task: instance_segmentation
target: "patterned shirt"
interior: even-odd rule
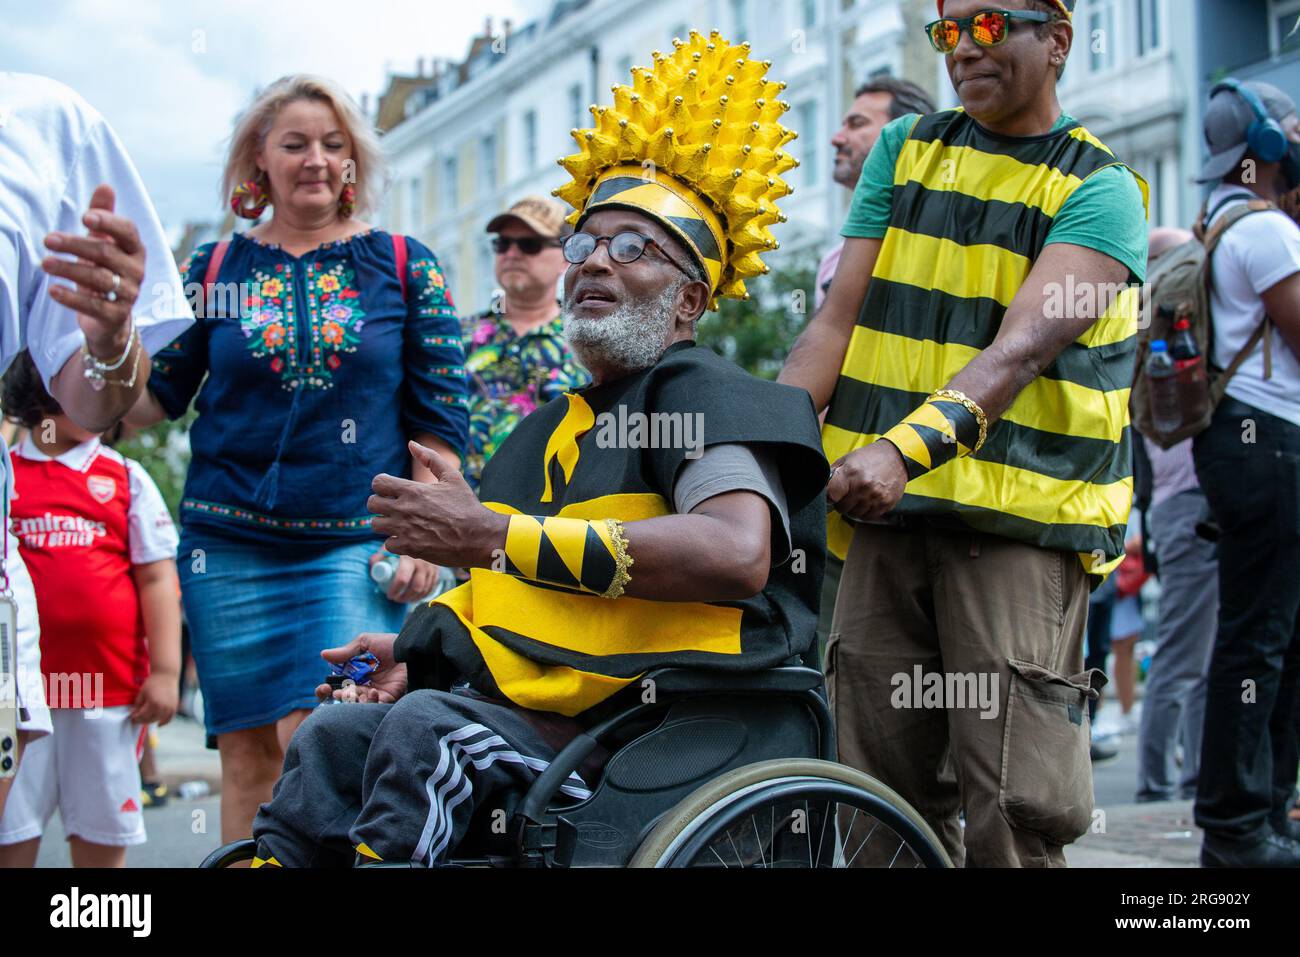
[[[409,478],[412,468],[405,440],[419,433],[433,433],[459,452],[466,447],[467,399],[459,320],[437,260],[425,246],[408,237],[406,276],[398,277],[392,236],[372,229],[296,256],[243,235],[234,236],[213,284],[209,306],[193,327],[156,356],[148,385],[170,418],[180,417],[197,394],[197,416],[190,433],[192,457],[181,507],[182,524],[200,524],[242,539],[331,543],[372,537],[367,501],[373,476],[382,472]],[[203,302],[202,286],[215,243],[200,247],[183,268],[187,294]]]
[[[497,298],[490,309],[462,321],[462,332],[470,384],[469,448],[464,467],[465,480],[477,491],[483,467],[522,418],[563,393],[587,386],[591,377],[578,363],[563,338],[562,318],[558,317],[519,336],[505,319],[503,305]]]

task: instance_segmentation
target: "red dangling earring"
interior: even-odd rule
[[[356,210],[356,194],[354,186],[349,184],[344,186],[341,192],[339,204],[339,213],[342,218],[347,219],[352,217]]]
[[[245,181],[235,188],[231,195],[230,204],[235,215],[245,219],[258,220],[270,202],[269,190],[265,171],[260,171],[256,178]],[[250,201],[246,206],[246,199]]]

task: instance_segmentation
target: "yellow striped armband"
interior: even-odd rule
[[[896,447],[904,460],[910,482],[954,459],[972,454],[982,446],[986,437],[987,421],[981,408],[961,392],[942,390],[933,394],[918,408],[882,437]]]
[[[505,552],[507,573],[518,577],[611,598],[619,597],[630,580],[629,568],[634,563],[628,552],[622,522],[616,519],[588,520],[570,518],[512,515],[509,521]]]

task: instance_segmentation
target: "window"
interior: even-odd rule
[[[801,0],[802,16],[802,25],[809,28],[813,27],[817,24],[819,0]]]
[[[453,212],[459,208],[459,186],[458,163],[456,156],[449,156],[443,160],[442,191],[442,205],[445,211]]]
[[[619,59],[614,79],[616,83],[620,84],[631,85],[632,81],[631,72],[633,65],[632,57],[625,55]]]
[[[1115,23],[1113,0],[1091,0],[1089,7],[1087,40],[1090,53],[1089,68],[1091,73],[1102,73],[1113,69],[1115,65]]]
[[[409,217],[406,221],[407,228],[412,232],[419,232],[423,224],[423,182],[419,176],[410,178],[406,197],[408,205]]]
[[[748,0],[731,0],[730,4],[733,27],[733,35],[731,42],[738,45],[748,40],[750,31],[750,13]]]
[[[800,135],[796,142],[803,145],[798,172],[800,185],[805,188],[815,187],[818,183],[821,163],[820,150],[821,138],[818,127],[819,109],[818,103],[813,100],[806,100],[797,106],[798,126],[795,131]]]
[[[569,88],[569,101],[571,120],[570,128],[581,129],[587,126],[584,118],[582,90],[581,84],[575,84]]]
[[[1271,48],[1274,56],[1300,49],[1300,0],[1270,0],[1271,36]]]
[[[495,266],[495,254],[489,243],[485,241],[479,245],[476,267],[476,298],[484,309],[489,303],[496,285]]]
[[[524,115],[523,122],[524,156],[527,170],[531,171],[537,168],[538,162],[537,115],[535,110],[530,110]]]
[[[1140,58],[1161,48],[1161,0],[1136,0],[1136,17],[1137,54]]]
[[[490,133],[481,137],[479,145],[479,195],[486,195],[495,190],[498,184],[497,139],[495,133]]]

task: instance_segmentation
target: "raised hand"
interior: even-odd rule
[[[54,252],[77,257],[75,261],[57,256],[45,257],[41,267],[48,275],[75,283],[75,288],[53,283],[49,293],[54,300],[75,311],[91,354],[102,361],[113,361],[126,350],[130,334],[130,320],[145,274],[145,251],[135,226],[130,220],[115,214],[115,196],[111,187],[101,184],[94,193],[82,222],[92,231],[86,237],[57,231],[45,236],[45,246]]]

